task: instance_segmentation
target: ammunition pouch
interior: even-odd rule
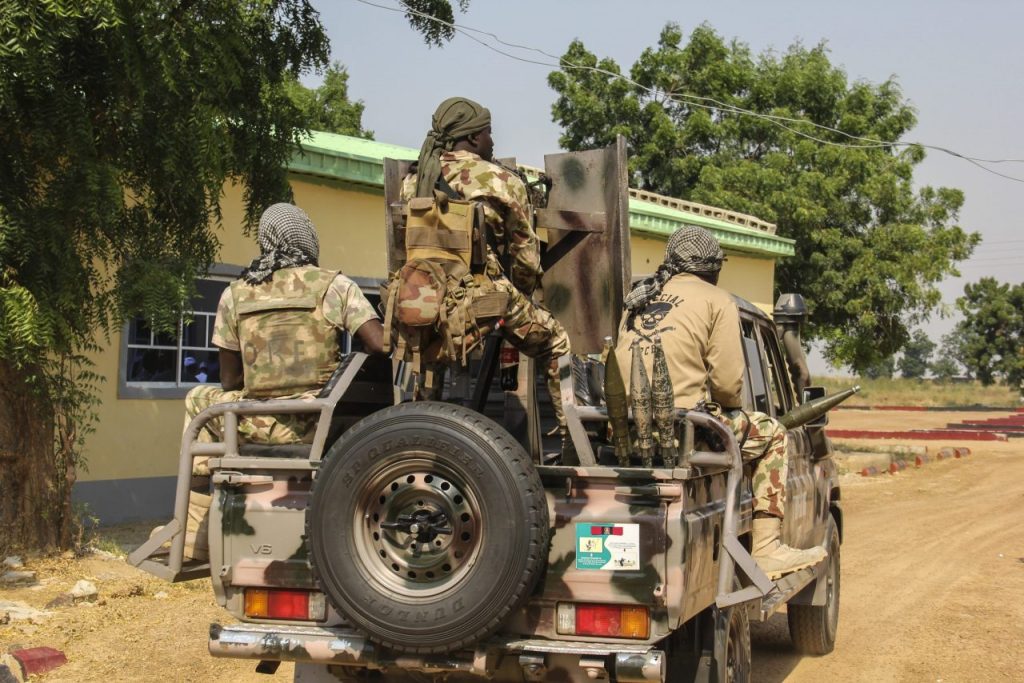
[[[410,199],[406,205],[405,230],[406,260],[425,259],[440,262],[454,261],[462,263],[467,269],[478,272],[486,261],[486,247],[482,209],[478,203],[452,198],[440,190],[435,190],[433,197],[418,197]]]
[[[472,274],[461,260],[446,259],[439,261],[422,258],[413,258],[391,277],[385,291],[384,352],[394,350],[394,357],[412,363],[415,374],[423,373],[425,363],[460,362],[465,366],[469,355],[494,328],[508,308],[509,294],[496,289],[485,276]]]

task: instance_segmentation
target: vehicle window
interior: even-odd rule
[[[792,392],[787,367],[782,356],[777,335],[770,325],[762,325],[758,327],[762,347],[765,352],[764,360],[770,387],[770,397],[775,410],[775,415],[780,416],[792,408]]]
[[[764,363],[757,336],[754,323],[749,320],[743,319],[741,323],[743,347],[747,365],[751,403],[753,410],[766,413],[770,413],[770,403],[764,369]]]

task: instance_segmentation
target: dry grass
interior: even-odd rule
[[[941,383],[932,380],[882,379],[874,380],[863,378],[827,377],[814,377],[811,384],[825,387],[829,394],[860,384],[862,390],[843,405],[849,406],[884,405],[895,406],[939,406],[960,407],[985,406],[1015,408],[1021,405],[1019,395],[1005,386],[982,386],[978,381]]]

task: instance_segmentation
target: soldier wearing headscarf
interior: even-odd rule
[[[485,228],[488,232],[486,262],[483,272],[474,275],[481,287],[508,293],[509,301],[500,329],[505,339],[523,353],[547,365],[548,386],[563,435],[565,430],[558,389],[557,358],[570,352],[568,335],[563,327],[545,308],[531,300],[530,296],[539,285],[542,273],[538,238],[533,228],[532,213],[526,186],[516,174],[493,161],[493,141],[491,135],[491,117],[488,109],[467,98],[455,97],[444,100],[437,108],[420,152],[415,173],[406,177],[402,190],[402,198],[429,197],[442,181],[463,199],[478,202],[483,208]]]
[[[615,354],[621,367],[631,367],[633,340],[639,340],[649,377],[652,372],[652,345],[655,335],[660,335],[672,380],[675,408],[692,409],[704,400],[721,406],[720,419],[734,430],[745,460],[757,460],[752,480],[754,497],[753,556],[763,571],[773,578],[821,562],[827,552],[822,547],[800,550],[781,544],[781,522],[784,516],[787,473],[787,432],[778,421],[767,414],[743,409],[743,381],[745,366],[739,312],[731,295],[717,286],[725,256],[716,238],[703,228],[687,225],[673,233],[666,245],[665,259],[653,276],[638,282],[625,298],[625,309]]]
[[[337,271],[320,268],[318,235],[306,212],[290,204],[280,203],[265,209],[257,231],[260,254],[234,283],[224,290],[218,305],[211,343],[219,349],[220,386],[205,384],[191,388],[186,397],[186,427],[197,414],[211,405],[251,398],[315,398],[340,363],[340,333],[345,332],[358,338],[368,352],[382,352],[382,326],[374,309],[354,282]],[[239,416],[238,431],[244,441],[267,444],[311,443],[319,415]],[[195,459],[188,531],[189,556],[204,560],[206,511],[209,506],[209,474],[204,457]],[[222,440],[223,419],[210,420],[199,436],[200,441]]]

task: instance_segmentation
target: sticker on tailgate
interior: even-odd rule
[[[639,524],[576,523],[576,569],[584,570],[635,571],[640,569],[639,559]]]

